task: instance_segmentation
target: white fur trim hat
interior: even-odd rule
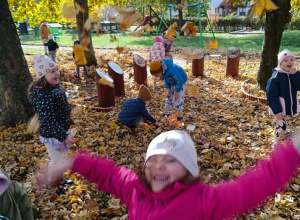
[[[47,56],[43,55],[35,55],[33,60],[31,62],[32,67],[33,65],[34,71],[35,73],[38,78],[40,78],[42,77],[52,70],[58,65]]]
[[[178,130],[173,130],[162,133],[153,139],[149,145],[146,155],[145,164],[149,158],[154,155],[169,155],[173,157],[179,161],[189,172],[193,177],[197,177],[199,173],[199,168],[197,162],[197,155],[195,147],[193,142],[190,136],[187,132]]]
[[[281,63],[284,58],[288,56],[291,56],[295,58],[295,55],[287,49],[284,49],[283,51],[278,54],[278,65],[279,67]]]

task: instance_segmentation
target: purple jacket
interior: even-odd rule
[[[72,171],[79,173],[92,182],[96,183],[99,190],[109,192],[122,201],[128,207],[129,220],[199,220],[210,220],[229,219],[246,212],[256,207],[266,199],[277,191],[281,190],[297,170],[300,161],[300,157],[290,141],[285,147],[281,146],[274,152],[270,160],[262,160],[254,169],[250,169],[243,175],[232,181],[231,180],[222,182],[215,186],[210,186],[198,181],[186,185],[176,182],[168,186],[162,191],[158,193],[153,193],[144,186],[134,172],[124,167],[115,166],[113,162],[102,157],[98,157],[85,154],[79,154],[75,159]]]

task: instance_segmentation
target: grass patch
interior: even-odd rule
[[[143,37],[134,37],[129,35],[129,32],[125,32],[118,34],[114,34],[118,40],[114,42],[110,42],[110,34],[104,34],[97,37],[93,32],[92,36],[92,40],[94,47],[102,47],[107,48],[119,46],[123,46],[135,48],[138,47],[150,47],[153,45],[155,36],[148,33],[144,33]],[[230,47],[234,46],[239,48],[243,51],[259,51],[261,50],[264,38],[264,34],[252,34],[236,35],[225,33],[215,33],[216,38],[218,41],[220,49],[227,49]],[[283,34],[280,50],[287,48],[294,52],[300,51],[300,40],[299,42],[300,35],[300,31],[285,31]],[[199,32],[196,37],[191,37],[179,36],[173,45],[178,48],[183,47],[196,47],[201,48]],[[65,31],[64,32],[57,41],[60,46],[72,46],[74,39],[78,38],[77,32],[75,31],[72,33]],[[34,34],[20,36],[21,44],[28,44],[41,45],[41,41],[40,36],[34,36]],[[213,37],[211,33],[203,33],[203,40],[208,41],[209,39],[213,40]]]

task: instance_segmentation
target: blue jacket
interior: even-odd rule
[[[172,60],[168,58],[165,58],[161,60],[166,64],[167,68],[163,74],[162,75],[162,79],[163,77],[165,84],[165,86],[168,90],[171,86],[175,86],[175,91],[179,93],[182,88],[182,86],[186,83],[187,79],[187,75],[186,73],[181,66],[178,65],[173,63],[173,60]]]
[[[137,98],[131,98],[126,100],[121,107],[121,109],[119,113],[119,121],[123,124],[131,128],[135,126],[135,122],[139,119],[140,119],[144,118],[153,123],[153,122],[157,122],[156,121],[148,112],[144,103],[140,98],[136,97]]]
[[[267,98],[268,104],[274,114],[278,114],[278,113],[282,112],[286,115],[293,115],[299,112],[298,103],[297,91],[300,91],[300,72],[293,74],[289,74],[276,71],[278,70],[273,69],[272,77],[268,80],[266,88]]]

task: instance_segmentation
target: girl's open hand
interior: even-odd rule
[[[279,113],[277,113],[276,116],[278,119],[283,119],[284,117],[283,113],[281,112]]]
[[[175,101],[177,101],[179,98],[179,92],[174,92]]]
[[[64,143],[68,145],[72,145],[75,141],[75,139],[70,133],[64,141]]]
[[[289,72],[292,74],[295,74],[297,71],[295,67],[292,67]]]

